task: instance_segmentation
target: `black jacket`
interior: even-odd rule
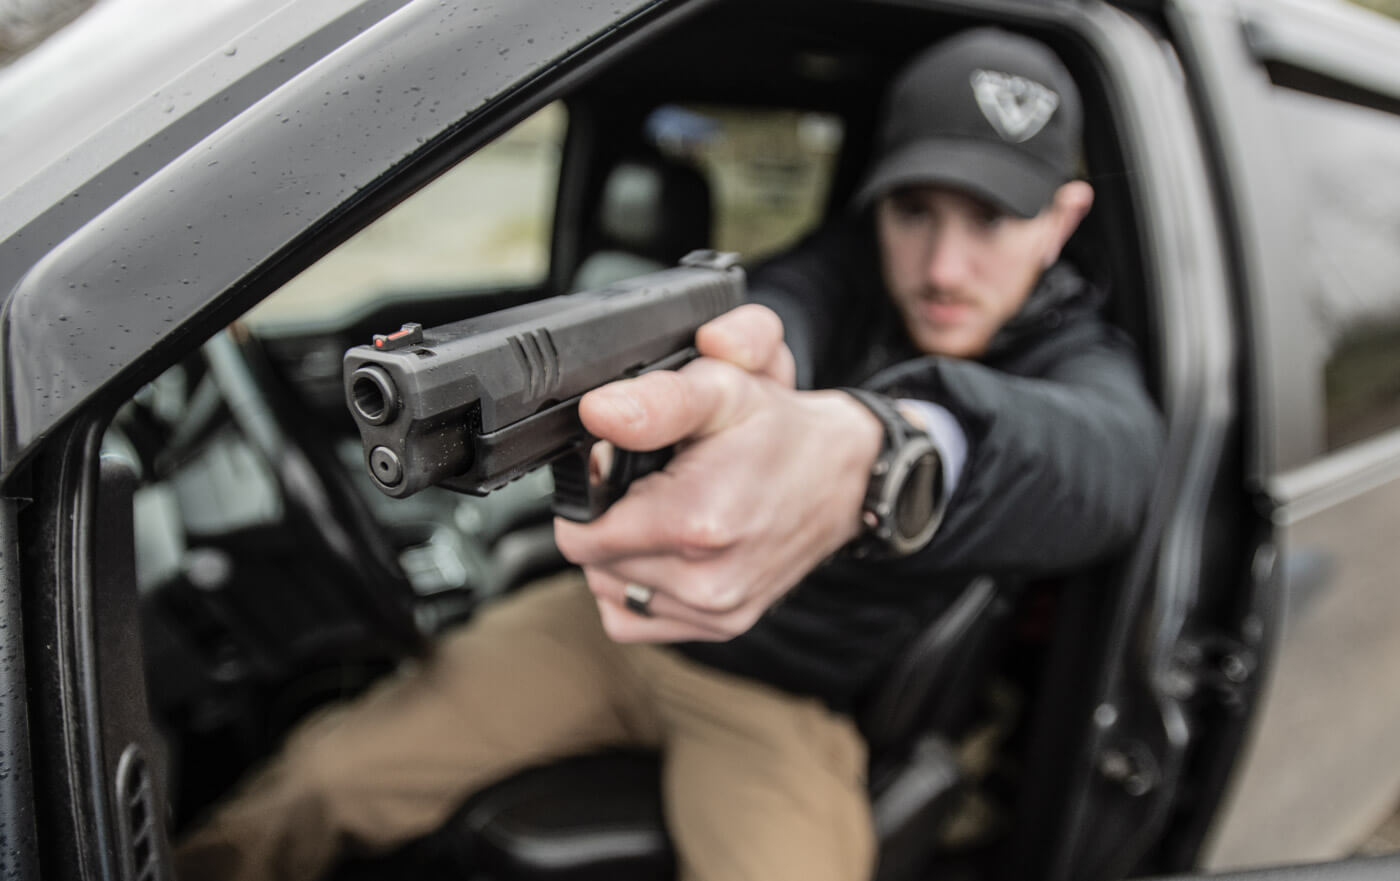
[[[882,287],[873,243],[863,227],[853,226],[821,232],[792,252],[753,272],[750,296],[780,312],[797,362],[800,387],[860,385],[898,397],[933,401],[953,412],[969,440],[969,456],[938,532],[927,547],[906,559],[874,563],[832,562],[813,572],[748,632],[725,644],[682,644],[681,651],[705,664],[772,684],[791,692],[819,696],[838,709],[850,709],[895,658],[971,577],[982,574],[1023,579],[1083,568],[1127,546],[1143,515],[1161,443],[1162,429],[1130,342],[1098,315],[1103,297],[1064,261],[1045,272],[1022,310],[1000,330],[978,362],[922,355],[912,347]]]

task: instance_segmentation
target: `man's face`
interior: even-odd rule
[[[960,192],[930,185],[897,190],[879,200],[876,211],[884,281],[912,341],[922,353],[971,358],[981,355],[998,329],[1021,309],[1042,270],[1057,258],[1062,241],[1053,205],[1034,218],[1024,219],[1002,214],[986,204]]]

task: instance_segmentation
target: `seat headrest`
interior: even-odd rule
[[[657,155],[624,159],[615,166],[604,185],[598,215],[600,249],[622,250],[667,265],[673,264],[691,250],[709,246],[712,211],[709,184],[697,168]]]

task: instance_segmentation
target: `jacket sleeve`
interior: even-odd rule
[[[1153,483],[1162,444],[1162,421],[1148,396],[1131,347],[1107,326],[1091,321],[1091,333],[1060,341],[1060,352],[1043,371],[1033,376],[1013,375],[973,362],[927,356],[895,366],[873,379],[870,385],[893,395],[934,401],[946,407],[959,420],[969,440],[969,456],[938,531],[927,547],[912,556],[884,564],[903,574],[967,571],[1043,574],[1084,566],[1126,546],[1139,527]]]

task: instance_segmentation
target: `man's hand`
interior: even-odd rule
[[[773,603],[823,560],[859,533],[862,496],[882,438],[879,424],[863,406],[841,392],[800,392],[792,389],[793,365],[776,314],[749,304],[704,325],[696,335],[701,357],[675,372],[658,372],[607,385],[584,396],[580,404],[581,420],[591,433],[624,449],[649,450],[679,443],[678,452],[667,467],[633,483],[625,496],[592,524],[555,521],[556,538],[564,556],[583,567],[609,634],[618,641],[727,640],[748,630]],[[627,609],[623,592],[629,583],[654,589],[649,618]]]

